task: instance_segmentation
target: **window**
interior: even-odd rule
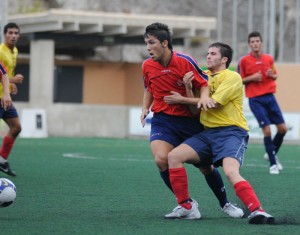
[[[55,70],[54,77],[54,102],[75,103],[82,103],[83,83],[83,67],[81,66],[57,66]]]
[[[24,77],[23,83],[21,84],[16,84],[18,91],[16,95],[11,95],[12,100],[15,101],[19,101],[28,102],[29,100],[29,87],[30,83],[29,74],[29,65],[27,64],[17,64],[15,71],[15,74],[22,74]]]

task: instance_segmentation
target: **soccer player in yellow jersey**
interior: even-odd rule
[[[19,38],[19,28],[17,24],[13,23],[8,23],[4,28],[4,42],[0,46],[0,62],[4,65],[7,70],[8,75],[11,83],[11,91],[16,94],[16,87],[14,83],[23,83],[23,76],[20,74],[14,75],[15,70],[18,51],[16,47],[16,44]],[[8,161],[9,155],[13,147],[15,141],[17,137],[21,131],[21,126],[17,111],[14,106],[9,107],[11,108],[5,110],[1,106],[0,116],[6,123],[9,127],[9,131],[3,139],[2,145],[0,149],[0,170],[5,173],[12,176],[16,176],[16,174],[10,167]],[[0,97],[3,97],[3,88],[0,84]]]
[[[241,78],[239,74],[233,71],[227,69],[232,59],[233,51],[230,46],[219,42],[210,45],[207,54],[207,66],[208,68],[210,96],[214,104],[212,108],[205,106],[201,99],[182,97],[178,94],[173,94],[173,100],[169,97],[165,99],[170,103],[179,103],[198,104],[198,108],[201,108],[200,122],[204,125],[205,130],[188,139],[174,149],[168,154],[169,174],[172,187],[177,199],[178,205],[170,214],[165,215],[165,218],[186,218],[197,212],[198,208],[192,207],[187,199],[189,199],[187,174],[183,163],[202,164],[208,164],[213,163],[215,167],[222,166],[225,174],[234,189],[236,194],[244,204],[250,211],[249,220],[250,224],[274,223],[275,218],[264,211],[252,187],[240,174],[239,170],[243,163],[244,155],[248,141],[248,128],[245,117],[243,113],[243,86]],[[186,83],[190,83],[190,80],[185,80]]]

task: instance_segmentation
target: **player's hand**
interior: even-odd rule
[[[23,83],[24,78],[22,74],[18,74],[14,76],[12,80],[13,83],[19,83],[19,84]]]
[[[147,116],[149,113],[149,109],[143,109],[140,117],[141,123],[143,128],[145,125],[145,120]]]
[[[266,71],[266,75],[267,77],[275,80],[277,77],[273,70],[271,68]]]
[[[18,93],[18,89],[16,85],[14,83],[10,83],[12,84],[12,87],[11,94],[16,95]]]
[[[217,106],[217,102],[213,99],[209,97],[201,97],[197,105],[198,109],[201,109],[201,111],[207,111],[209,109],[216,108]]]
[[[258,82],[262,81],[262,75],[261,71],[256,72],[258,73],[253,74],[253,81]]]
[[[191,90],[192,90],[193,87],[192,82],[193,78],[194,80],[194,75],[192,71],[191,71],[189,72],[188,72],[184,75],[183,80],[184,84],[186,88],[186,89]]]
[[[167,96],[164,97],[164,101],[168,104],[180,104],[182,101],[183,96],[180,93],[173,91],[170,92],[171,95]]]
[[[3,96],[1,100],[1,105],[5,111],[6,110],[9,109],[12,105],[12,100],[9,94],[3,94]]]

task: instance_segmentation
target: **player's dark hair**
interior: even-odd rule
[[[20,32],[20,28],[19,27],[16,23],[12,22],[9,23],[4,26],[4,31],[3,29],[4,34],[6,34],[8,30],[9,29],[14,28],[18,29],[19,33]]]
[[[228,45],[224,43],[218,42],[214,43],[209,46],[209,48],[214,47],[219,48],[220,52],[222,58],[225,57],[227,58],[226,67],[227,68],[228,68],[232,60],[233,53],[233,49]]]
[[[248,35],[248,43],[249,43],[251,38],[254,37],[259,37],[262,43],[262,38],[261,34],[257,31],[254,31],[252,32]]]
[[[153,36],[157,38],[161,43],[165,40],[169,41],[168,42],[168,48],[172,50],[173,49],[172,44],[172,40],[170,30],[168,26],[166,24],[160,23],[156,22],[158,23],[153,23],[147,26],[144,34],[144,38],[148,38],[149,36]]]

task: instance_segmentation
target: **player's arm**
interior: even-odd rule
[[[276,80],[278,77],[277,72],[276,72],[274,64],[273,64],[270,69],[267,70],[266,75],[268,77],[274,80]]]
[[[153,102],[153,97],[152,93],[148,92],[146,88],[144,91],[143,100],[142,112],[140,118],[143,128],[145,125],[145,119],[147,115],[148,115],[150,111],[149,111],[151,106]]]
[[[18,74],[8,80],[11,81],[9,82],[16,84],[14,83],[19,83],[19,84],[23,83],[24,77],[22,74]]]
[[[259,71],[253,74],[248,76],[242,77],[243,83],[243,84],[247,84],[251,82],[258,82],[262,81],[262,75],[261,71]]]
[[[237,72],[240,74],[244,85],[245,85],[251,82],[258,82],[262,81],[262,75],[261,71],[259,71],[250,75],[246,75],[244,71],[245,71],[245,66],[248,66],[244,63],[247,63],[243,60],[240,60],[237,68]]]
[[[164,101],[168,104],[182,104],[189,105],[189,109],[190,109],[192,113],[197,114],[195,113],[199,113],[199,111],[197,108],[197,103],[199,99],[200,98],[195,97],[193,89],[193,85],[192,82],[194,78],[193,72],[191,71],[187,73],[184,75],[183,80],[186,90],[186,96],[182,96],[180,93],[173,91],[170,92],[170,95],[164,97]]]
[[[213,99],[210,96],[210,91],[208,86],[204,86],[206,87],[201,87],[200,94],[200,100],[198,100],[197,104],[197,108],[200,108],[202,110],[207,111],[207,110],[212,108],[216,108],[217,102]]]
[[[8,74],[2,74],[2,78],[1,80],[3,87],[3,95],[1,99],[1,104],[5,111],[7,109],[12,106],[12,101],[10,95],[9,85],[10,85],[9,79],[7,75]]]

